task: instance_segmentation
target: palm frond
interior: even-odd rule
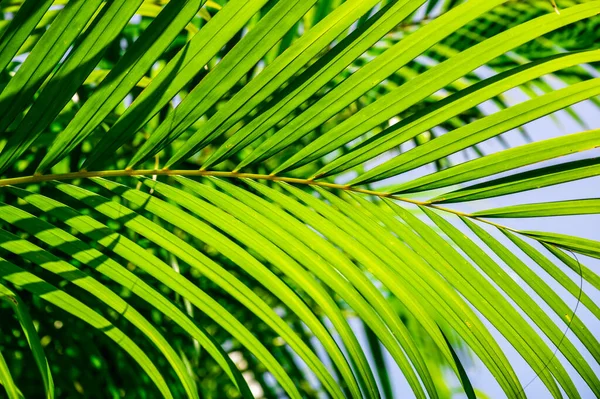
[[[91,395],[118,397],[274,397],[393,398],[400,372],[416,398],[451,398],[453,381],[469,399],[487,395],[473,380],[464,353],[477,357],[508,398],[527,398],[529,384],[514,365],[515,356],[524,361],[552,398],[600,396],[600,345],[592,330],[600,315],[596,299],[600,276],[584,263],[600,259],[600,243],[588,237],[520,228],[514,220],[600,214],[599,197],[526,199],[535,190],[599,176],[600,131],[594,126],[556,137],[529,131],[526,125],[564,110],[580,127],[593,123],[576,105],[583,102],[597,111],[600,91],[598,36],[600,1],[420,0],[219,0],[65,0],[53,1],[11,0],[0,3],[0,278],[1,311],[19,320],[0,334],[0,380],[10,398]],[[23,347],[28,347],[39,373],[24,373]],[[476,200],[502,199],[512,194],[517,202],[498,206]],[[505,135],[518,129],[527,142],[517,146]],[[514,103],[508,93],[518,90],[525,100]],[[489,140],[497,140],[503,149],[489,152]],[[455,162],[461,152],[473,155],[467,162]]]

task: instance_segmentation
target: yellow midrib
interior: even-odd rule
[[[162,175],[167,176],[195,176],[233,178],[242,179],[265,180],[284,182],[292,184],[316,186],[376,196],[382,198],[388,198],[416,205],[424,206],[461,216],[472,218],[491,225],[514,232],[518,231],[503,225],[456,210],[443,207],[430,202],[411,199],[389,193],[363,189],[347,185],[318,181],[307,179],[261,174],[220,171],[200,170],[140,169],[124,169],[122,170],[82,171],[59,174],[40,174],[11,178],[0,179],[0,187],[14,185],[31,184],[54,180],[60,181],[84,178],[103,177],[148,176]]]

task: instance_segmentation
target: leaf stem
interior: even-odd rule
[[[232,178],[277,181],[300,185],[318,186],[327,188],[353,192],[385,198],[389,198],[403,202],[435,209],[456,215],[470,218],[503,229],[518,233],[515,229],[463,212],[433,204],[428,201],[423,201],[407,198],[384,192],[359,188],[347,185],[318,181],[307,179],[261,174],[222,171],[200,170],[142,169],[123,169],[125,170],[83,171],[59,174],[37,174],[28,176],[0,179],[0,186],[31,184],[54,180],[71,180],[83,178],[102,177],[152,176],[162,175],[167,176],[195,176]]]

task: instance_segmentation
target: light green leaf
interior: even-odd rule
[[[561,284],[574,298],[578,298],[584,306],[586,306],[595,317],[600,320],[600,307],[590,298],[579,284],[574,283],[572,279],[568,276],[556,265],[551,260],[530,244],[516,235],[508,231],[501,231],[505,235],[552,277],[555,280]],[[583,324],[579,318],[575,319],[572,315],[567,318],[564,314],[559,315],[575,325],[576,329],[574,329],[575,335],[584,334],[588,334],[588,338],[581,338],[583,343],[587,339],[590,343],[590,336],[587,327]],[[590,271],[585,272],[584,268],[577,266],[574,270],[580,278],[580,283],[582,279],[588,281]],[[597,358],[598,348],[593,346],[590,351]]]
[[[67,233],[54,230],[67,239],[58,247],[68,255],[74,254],[74,258],[103,274],[124,286],[129,288],[137,295],[162,312],[197,340],[217,362],[230,377],[245,398],[252,397],[246,382],[239,371],[233,364],[230,358],[214,340],[201,326],[196,324],[168,300],[142,280],[110,258],[91,248]],[[48,215],[52,215],[118,255],[138,266],[160,281],[166,281],[176,274],[173,270],[156,257],[136,244],[126,237],[111,230],[105,225],[86,215],[82,215],[73,209],[55,200],[14,187],[10,187],[11,191],[32,205],[37,207]],[[50,235],[47,239],[57,239]],[[177,291],[182,292],[182,285]]]
[[[349,304],[353,305],[357,304],[356,311],[363,315],[373,311],[359,296],[332,266],[320,259],[320,255],[311,250],[295,237],[299,232],[292,230],[290,234],[276,224],[263,217],[243,202],[237,201],[226,195],[197,182],[179,177],[177,180],[196,194],[201,196],[237,219],[246,226],[253,229],[267,240],[278,246],[297,262],[311,271],[321,280],[329,284],[334,291],[340,295],[349,296]],[[333,313],[329,317],[333,324],[341,327],[341,334],[343,339],[367,385],[368,390],[376,395],[377,389],[371,370],[358,343],[352,331],[347,330],[341,320]],[[309,293],[317,291],[317,286],[296,268],[289,270],[290,278],[295,280]],[[334,350],[330,355],[343,374],[351,373],[346,367],[342,360],[336,359],[336,354]],[[380,327],[384,332],[387,327],[374,318],[374,328]],[[157,191],[161,192],[154,182],[145,179],[145,183]],[[286,272],[285,268],[279,266],[280,270]],[[256,252],[261,252],[259,247]],[[270,245],[265,242],[264,246]],[[210,220],[206,215],[204,218]],[[302,282],[300,278],[306,279]],[[328,307],[322,306],[324,310]]]
[[[532,231],[521,231],[521,233],[545,243],[555,245],[562,248],[600,259],[600,242],[593,240],[561,234]]]
[[[369,386],[369,392],[373,395],[376,390],[371,371],[368,367],[362,351],[355,337],[334,301],[318,283],[305,270],[270,241],[257,234],[251,234],[252,230],[242,221],[191,195],[165,184],[144,178],[144,183],[160,194],[180,205],[233,237],[260,255],[270,263],[275,265],[314,300],[333,323]],[[353,384],[354,378],[349,366],[345,364],[344,356],[326,331],[307,306],[275,275],[233,243],[227,243],[227,238],[207,227],[202,234],[197,234],[198,238],[208,235],[221,241],[216,243],[210,239],[203,238],[233,261],[243,267],[247,267],[250,274],[256,278],[278,297],[285,301],[286,305],[302,319],[326,348],[342,372],[355,396],[360,394],[359,387]],[[315,371],[328,385],[329,374],[323,370],[320,361],[308,358],[318,367]],[[155,199],[148,198],[145,208],[150,209]],[[201,221],[195,221],[196,229],[201,225]],[[188,227],[185,231],[194,232]],[[140,194],[136,197],[143,198]],[[335,393],[335,389],[329,388]]]
[[[563,340],[564,334],[540,307],[514,279],[504,270],[483,250],[447,221],[428,209],[422,208],[432,221],[444,231],[487,275],[491,279],[511,298],[524,313],[528,315],[577,368],[593,390],[596,378],[589,365],[577,355],[577,349],[569,342]],[[516,273],[541,296],[556,313],[570,323],[573,312],[544,281],[488,233],[480,227],[468,220],[463,219],[469,228],[474,232]],[[543,363],[535,362],[530,364],[537,373],[545,373],[546,365],[559,363],[547,346],[533,332],[527,322],[515,314],[512,306],[502,298],[495,293],[493,289],[488,289],[489,295],[497,298],[493,300],[495,306],[501,309],[502,314],[510,315],[511,322],[517,324],[524,337],[528,337],[529,344]],[[566,390],[572,383],[563,368],[557,365],[548,368]],[[597,345],[591,334],[584,327],[583,332],[577,332],[577,336],[581,338],[588,348],[595,352]],[[541,374],[540,377],[551,391],[554,384]],[[525,357],[529,363],[531,357]]]
[[[36,363],[40,372],[46,394],[46,398],[55,398],[54,385],[50,369],[36,330],[30,315],[21,298],[13,291],[0,283],[0,299],[7,303],[13,310],[22,328]],[[0,373],[2,375],[1,379],[10,399],[15,398],[22,398],[23,396],[14,383],[4,359],[0,352],[0,369],[4,369]]]
[[[580,275],[596,289],[600,290],[600,276],[596,273],[584,265],[583,265],[572,251],[568,250],[575,259],[574,259],[566,254],[564,252],[553,245],[542,242],[542,245],[572,270],[579,275]]]
[[[128,166],[132,168],[152,155],[170,143],[195,122],[259,61],[312,6],[317,0],[289,0],[277,3],[259,22],[223,59],[184,99],[177,107],[161,124],[133,157]]]
[[[387,32],[418,8],[424,1],[399,0],[395,2],[391,2],[340,42],[329,52],[291,82],[289,86],[274,98],[269,108],[256,117],[249,123],[238,131],[213,153],[203,164],[204,169],[221,161],[250,144],[274,126],[297,108],[375,43]]]
[[[166,166],[169,167],[189,155],[194,151],[212,141],[256,107],[288,80],[305,65],[362,15],[378,2],[374,0],[352,0],[344,3],[335,9],[320,22],[297,40],[293,44],[239,91],[231,100],[196,131],[174,155],[167,162]],[[320,8],[326,7],[324,2],[320,2]]]
[[[448,186],[473,180],[547,160],[595,148],[600,146],[600,129],[567,135],[532,143],[502,151],[460,164],[439,172],[421,177],[392,188],[391,191],[395,193],[422,191]]]
[[[431,200],[431,202],[449,203],[458,202],[463,202],[496,197],[511,194],[578,180],[596,176],[600,174],[600,158],[591,158],[559,164],[515,174],[481,183],[470,186],[443,194]]]
[[[463,220],[475,234],[487,244],[502,260],[525,280],[538,294],[544,298],[557,314],[569,321],[573,316],[573,312],[543,280],[529,269],[526,264],[513,253],[483,229],[467,219],[463,218]],[[589,366],[582,359],[581,355],[573,355],[573,352],[578,353],[571,343],[562,339],[563,333],[559,331],[554,333],[559,336],[548,334],[547,326],[545,332],[548,337],[552,339],[559,349],[572,364],[578,364],[577,369],[592,390],[596,390],[599,385],[597,381],[597,377]],[[564,369],[552,354],[551,359],[546,359],[546,363],[565,390],[567,390],[569,397],[578,396],[575,392],[568,392],[575,387],[569,387],[572,383],[569,378]],[[590,347],[588,342],[585,347]]]
[[[435,44],[472,20],[507,0],[487,0],[485,1],[468,2],[441,16],[412,34],[369,63],[333,89],[317,102],[259,146],[237,166],[236,170],[242,169],[246,165],[263,160],[274,154],[302,137],[324,122],[367,91]],[[421,1],[413,1],[413,5],[420,5]]]
[[[301,222],[302,221],[318,227],[321,232],[335,243],[343,248],[350,248],[353,240],[337,227],[313,212],[263,185],[257,186],[274,196],[299,219],[294,218],[269,202],[257,197],[252,196],[244,190],[220,180],[212,179],[218,186],[239,198],[254,209],[311,247],[318,251],[319,255],[305,256],[305,262],[322,256],[338,269],[335,273],[340,273],[350,281],[365,298],[373,308],[365,307],[360,297],[339,283],[339,277],[328,272],[325,265],[314,266],[320,268],[318,275],[333,288],[344,298],[363,319],[367,321],[404,373],[409,376],[413,373],[411,365],[405,360],[405,356],[396,342],[390,338],[387,328],[389,328],[413,362],[413,364],[425,382],[426,387],[432,396],[436,396],[436,391],[432,384],[423,360],[409,333],[387,301],[366,277],[362,271],[358,268],[326,240],[322,239]],[[384,327],[380,326],[381,322],[373,317],[373,309],[377,311],[378,316],[388,324]],[[409,379],[409,383],[414,384],[417,379]],[[419,393],[418,383],[415,387]]]
[[[472,213],[473,216],[481,217],[502,218],[516,218],[541,217],[572,215],[595,214],[600,213],[600,199],[583,199],[579,200],[572,200],[516,205],[479,211]]]
[[[453,285],[470,303],[482,312],[483,316],[495,326],[539,375],[541,379],[554,397],[561,397],[561,393],[545,365],[554,360],[556,364],[554,377],[558,380],[563,388],[571,394],[577,392],[570,378],[559,362],[555,360],[551,351],[528,324],[490,283],[474,268],[472,264],[459,254],[456,249],[415,216],[395,205],[394,208],[410,226],[422,236],[433,254],[438,253],[437,259],[431,255],[429,262],[438,265],[440,271],[450,278]],[[479,266],[485,270],[494,267],[493,262],[481,263],[488,260],[481,250],[474,250],[473,245],[463,240],[456,240],[456,231],[453,227],[450,231],[448,225],[430,211],[427,213],[445,233],[450,235],[455,242],[473,259],[477,260]],[[497,277],[498,267],[493,277]],[[492,273],[485,271],[488,276]],[[440,267],[445,266],[445,271]]]
[[[415,169],[428,163],[447,156],[539,118],[573,104],[600,94],[600,78],[598,78],[570,86],[514,106],[476,121],[456,130],[452,131],[400,155],[372,169],[349,183],[353,185],[380,180]]]
[[[390,232],[386,232],[369,217],[358,212],[345,212],[346,217],[353,219],[346,222],[345,229],[375,252],[377,257],[386,263],[386,267],[393,275],[380,281],[395,281],[395,284],[387,287],[412,311],[416,311],[415,316],[420,322],[425,323],[420,313],[406,293],[411,292],[419,298],[420,303],[429,303],[429,309],[435,309],[436,313],[459,333],[479,355],[486,359],[497,358],[502,355],[480,326],[480,322],[465,304],[450,287],[420,256],[421,252],[417,253],[394,238],[386,239],[393,236]],[[313,206],[319,206],[320,212],[329,219],[338,221],[343,216],[337,211],[317,205],[321,201],[286,184],[285,188]],[[514,392],[518,397],[518,390],[514,385],[515,377],[505,377],[510,375],[505,362],[502,366],[492,369],[497,376],[504,376],[499,382],[507,392]],[[451,365],[453,361],[444,339],[439,334],[439,329],[437,325],[429,327],[424,323],[424,328],[434,337],[439,336],[438,346],[443,353],[447,353]],[[326,197],[332,201],[335,197],[330,194]],[[341,202],[337,199],[336,206],[341,206]],[[443,296],[445,300],[439,300],[438,296]],[[388,246],[381,245],[384,241]],[[406,292],[400,294],[400,289]],[[490,352],[495,354],[490,357]],[[406,262],[410,263],[410,268]]]
[[[600,57],[600,50],[580,53],[559,55],[529,63],[520,67],[512,69],[477,83],[427,107],[422,111],[410,116],[369,139],[347,154],[333,161],[317,172],[314,176],[325,176],[338,173],[369,160],[446,121],[482,102],[529,81],[562,68],[596,60]],[[343,130],[346,125],[352,126],[350,120],[357,120],[360,114],[366,115],[368,110],[377,104],[374,103],[334,129],[320,137],[275,171],[276,173],[294,165],[299,166],[327,153],[368,131],[381,122],[390,110],[391,106],[384,108],[385,114],[377,109],[370,110],[372,117],[355,128]],[[449,81],[444,63],[410,81],[410,85],[416,89],[414,95],[421,99],[431,90],[426,91],[417,84],[417,79],[437,88],[443,87],[437,75],[442,76]],[[426,148],[421,148],[403,156],[403,162],[407,163],[418,155],[426,154],[432,159],[441,159],[444,155],[436,155],[432,149],[433,142]],[[408,88],[404,85],[387,95],[392,99],[407,95]],[[459,59],[450,58],[446,63],[455,67],[467,54],[461,53]],[[501,47],[485,43],[483,50]],[[474,57],[478,64],[484,61],[477,52]],[[436,72],[438,68],[444,70],[431,77],[431,72]],[[384,104],[387,97],[377,100]],[[402,108],[407,108],[406,102],[401,102]],[[464,68],[457,71],[464,74]],[[417,99],[408,98],[412,103]],[[491,55],[487,50],[486,58]],[[443,137],[438,143],[447,139]],[[362,125],[368,122],[367,127]],[[474,130],[477,125],[472,125]]]

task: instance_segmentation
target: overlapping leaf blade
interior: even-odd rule
[[[470,108],[475,104],[498,95],[510,88],[508,85],[515,87],[527,81],[557,69],[577,64],[586,59],[594,60],[600,53],[596,52],[578,54],[562,55],[549,59],[545,62],[539,61],[527,64],[520,68],[515,68],[478,83],[447,98],[395,125],[375,136],[348,154],[330,163],[315,174],[317,176],[325,176],[338,173],[369,160],[382,153],[449,119]],[[332,140],[333,131],[318,139],[294,158],[298,160],[307,157],[296,165],[305,163],[355,138],[367,130],[362,128],[349,136],[344,134],[339,140]],[[444,156],[436,154],[428,146],[412,153],[414,157],[406,156],[402,159],[398,158],[394,163],[404,167],[395,169],[392,173],[400,173],[409,167],[417,167],[406,163],[425,153],[432,159],[438,159]],[[307,158],[309,152],[309,147],[319,151]],[[445,139],[436,141],[437,145],[443,146],[442,141],[447,141],[446,136]],[[285,170],[286,165],[282,165],[277,171]],[[294,165],[292,158],[285,164]],[[556,109],[565,107],[558,103]],[[539,105],[540,100],[536,98],[535,103]],[[422,90],[418,90],[419,95],[423,95]],[[331,144],[323,146],[328,140]],[[393,91],[390,95],[398,96]],[[549,108],[546,113],[553,112]],[[475,129],[475,125],[469,129]]]
[[[24,240],[20,240],[17,236],[0,229],[0,246],[4,249],[42,267],[52,273],[63,276],[68,281],[87,291],[112,308],[142,331],[161,351],[170,362],[184,386],[189,397],[197,397],[195,386],[176,352],[158,330],[135,309],[120,297],[91,276],[71,265],[34,244]],[[1,218],[8,223],[19,226],[43,241],[55,247],[60,247],[74,256],[76,260],[91,262],[88,257],[95,254],[86,254],[86,247],[70,241],[75,238],[36,218],[24,211],[4,204],[0,204]]]
[[[79,318],[106,335],[130,355],[139,364],[152,380],[165,398],[173,398],[167,384],[160,372],[148,357],[130,338],[101,315],[72,296],[58,289],[47,282],[0,257],[0,274],[1,278],[36,295],[69,313]]]
[[[517,173],[504,177],[469,186],[443,194],[430,201],[443,203],[462,202],[497,197],[522,192],[597,176],[600,172],[600,158],[591,158],[570,162],[562,163],[544,168],[540,168],[521,173]]]
[[[600,213],[600,199],[582,199],[580,200],[571,200],[526,204],[516,205],[499,208],[489,209],[475,212],[471,215],[479,217],[502,218],[542,217],[572,215],[595,214]]]
[[[54,384],[50,368],[36,329],[25,305],[19,295],[0,283],[0,299],[8,303],[13,310],[22,328],[40,373],[47,399],[51,399],[55,397]],[[0,361],[4,364],[0,365],[6,369],[2,371],[3,376],[2,379],[7,390],[10,399],[23,396],[15,385],[3,357]]]
[[[100,60],[109,43],[114,40],[137,10],[142,0],[115,2],[101,10],[101,15],[97,17],[85,33],[83,39],[47,83],[25,118],[19,125],[0,154],[0,171],[4,170],[19,158],[58,114],[75,93]]]
[[[113,109],[119,104],[176,36],[179,32],[192,18],[205,0],[176,0],[168,3],[151,25],[114,67],[96,90],[92,96],[79,111],[66,128],[58,135],[37,169],[40,173],[46,170],[75,148],[75,146],[91,134]]]
[[[417,191],[423,191],[463,183],[532,164],[582,151],[590,150],[600,146],[600,130],[593,130],[554,138],[536,142],[502,151],[460,164],[439,172],[421,177],[392,188],[393,193]]]
[[[115,150],[129,139],[164,106],[196,75],[197,71],[205,66],[213,55],[231,39],[234,34],[248,21],[265,2],[257,1],[249,2],[240,0],[228,2],[207,25],[203,27],[201,33],[195,35],[184,48],[179,51],[150,83],[112,127],[102,139],[95,150],[86,161],[83,167],[88,168],[103,157]]]
[[[5,281],[28,290],[91,324],[133,355],[165,398],[181,394],[180,379],[188,397],[197,397],[198,349],[204,347],[243,397],[252,397],[257,386],[268,396],[317,396],[322,390],[333,397],[381,397],[367,351],[373,350],[385,396],[392,396],[383,356],[387,350],[417,397],[443,397],[446,392],[441,370],[451,367],[469,398],[478,395],[448,339],[457,335],[485,364],[510,399],[527,396],[488,321],[532,368],[553,397],[583,397],[562,361],[570,363],[596,397],[600,396],[594,368],[600,359],[597,340],[575,310],[580,302],[598,319],[600,308],[562,268],[567,267],[598,289],[599,274],[581,264],[575,253],[600,258],[598,241],[550,232],[518,231],[485,218],[523,218],[599,214],[597,198],[529,203],[518,197],[516,204],[469,213],[436,205],[497,197],[598,176],[597,157],[521,172],[520,168],[599,147],[600,131],[592,130],[536,142],[513,148],[501,134],[564,108],[577,124],[586,122],[572,105],[587,99],[597,107],[599,90],[594,27],[600,1],[564,0],[559,15],[547,1],[535,0],[525,5],[503,0],[427,1],[425,20],[417,10],[426,0],[364,1],[232,1],[202,9],[203,0],[116,2],[57,1],[49,12],[46,1],[33,13],[33,1],[11,0],[0,7],[17,16],[0,24],[0,66],[11,65],[2,81],[0,99],[6,106],[0,122],[7,134],[0,138],[0,170],[37,175],[0,179],[0,186],[22,185],[1,190],[0,271]],[[87,290],[133,325],[131,338],[65,290],[43,280],[48,275],[35,264]],[[174,326],[200,344],[192,358],[170,335]],[[466,236],[444,216],[458,214],[485,245]],[[363,346],[350,319],[358,315],[368,328],[369,347]],[[520,87],[530,100],[512,107],[503,92]],[[451,191],[423,201],[398,196],[441,188]],[[452,166],[453,154],[473,148],[478,159]],[[407,181],[402,177],[431,162],[438,171]],[[19,395],[5,363],[1,363],[1,378],[13,397]],[[549,282],[553,279],[578,301],[571,309]],[[253,377],[232,362],[230,348],[237,346]],[[499,241],[475,222],[492,224],[511,240]],[[437,227],[425,223],[403,203],[418,204]],[[495,139],[506,149],[486,156],[484,140]],[[151,340],[160,351],[143,353],[133,338]],[[155,327],[141,315],[147,310],[169,321]],[[391,189],[358,188],[393,177]],[[488,117],[481,104],[489,99],[501,109]],[[135,309],[114,289],[135,294]],[[394,158],[371,169],[370,163],[383,154]],[[154,170],[132,170],[153,157]],[[416,148],[396,155],[398,147],[409,140]],[[211,328],[196,324],[194,306]],[[349,169],[356,173],[348,185],[340,182]],[[254,322],[245,325],[233,315],[244,313]],[[564,335],[571,326],[579,347]],[[483,80],[481,66],[493,71],[495,75]],[[554,90],[548,79],[556,79],[566,88]],[[530,244],[530,239],[544,246],[555,258]],[[563,37],[580,37],[579,49]],[[157,169],[182,163],[184,170]],[[513,271],[523,280],[522,286],[509,277]],[[92,171],[104,164],[115,170]],[[93,279],[80,268],[93,268]],[[142,21],[128,21],[135,11]],[[227,295],[227,309],[217,298]],[[279,175],[292,169],[294,178]],[[189,176],[211,177],[198,182]],[[433,350],[441,364],[431,361]]]
[[[74,256],[83,263],[87,264],[126,287],[131,287],[132,291],[169,317],[178,324],[202,345],[210,353],[238,387],[245,397],[252,397],[246,382],[219,345],[201,327],[193,322],[170,302],[139,278],[106,256],[91,248],[86,248],[85,244],[63,231],[61,235],[71,238],[58,248],[67,252],[67,256],[71,254],[69,247],[75,247]],[[105,247],[110,249],[127,260],[143,268],[153,276],[162,281],[175,274],[165,264],[126,237],[111,230],[105,225],[86,215],[82,215],[73,209],[53,199],[13,187],[11,191],[47,214],[55,217],[89,237]],[[78,247],[83,248],[81,252]]]
[[[1,385],[3,385],[7,393],[9,399],[22,399],[23,395],[15,384],[7,364],[3,355],[0,352],[0,379]]]

